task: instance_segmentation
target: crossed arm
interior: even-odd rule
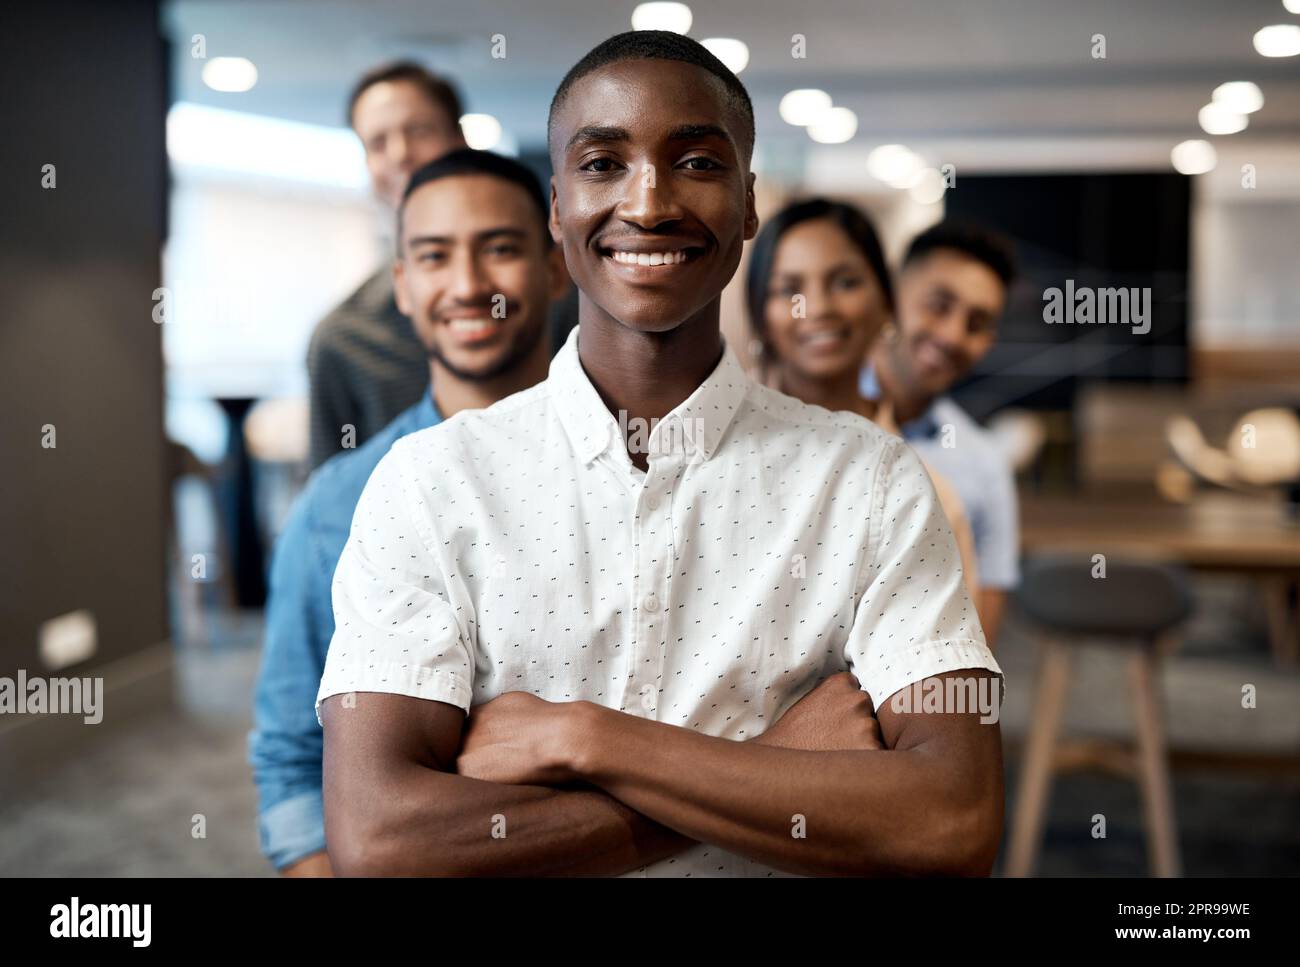
[[[876,711],[850,675],[842,674],[823,682],[762,735],[744,743],[721,739],[583,702],[550,703],[525,693],[509,693],[472,710],[469,718],[452,705],[390,694],[358,693],[351,708],[337,695],[323,702],[325,814],[330,857],[336,871],[346,875],[520,875],[617,874],[675,854],[704,841],[786,871],[811,874],[919,874],[988,875],[1001,836],[1003,795],[1000,733],[996,723],[982,724],[978,712],[899,712],[888,703]],[[951,674],[986,678],[983,670]]]

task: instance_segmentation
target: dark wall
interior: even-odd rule
[[[155,2],[24,4],[6,13],[2,63],[5,141],[0,157],[0,414],[0,676],[22,667],[36,675],[38,630],[43,621],[80,608],[93,612],[98,628],[98,651],[86,668],[165,640],[163,376],[160,327],[152,321],[153,291],[160,283],[167,178],[165,153],[166,59]],[[56,165],[56,187],[42,188],[42,166]],[[42,448],[42,426],[54,425],[57,447]]]
[[[1184,381],[1188,375],[1188,269],[1190,241],[1191,178],[1176,174],[1117,174],[961,176],[946,202],[946,217],[993,226],[1013,238],[1023,275],[1011,294],[996,346],[957,395],[971,411],[981,416],[1006,405],[1069,410],[1080,385],[1088,381]],[[1067,278],[1080,287],[1151,287],[1151,330],[1143,336],[1119,325],[1049,325],[1043,321],[1044,291],[1049,287],[1063,288]]]

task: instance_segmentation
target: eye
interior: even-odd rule
[[[683,164],[689,166],[699,163],[703,166],[697,167],[691,167],[690,170],[700,171],[721,170],[724,166],[712,159],[705,156],[695,156],[684,161]]]
[[[613,170],[616,163],[612,159],[604,157],[597,157],[579,166],[579,170],[590,171],[594,173],[607,173]],[[596,167],[601,165],[606,165],[609,167]]]
[[[519,254],[520,250],[519,246],[511,242],[501,242],[489,246],[488,250],[489,254],[511,257]]]
[[[421,263],[430,264],[436,264],[445,261],[445,253],[434,251],[427,251],[417,255],[416,260]]]

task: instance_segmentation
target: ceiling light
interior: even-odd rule
[[[1217,154],[1213,145],[1204,140],[1195,139],[1184,141],[1174,147],[1171,152],[1171,162],[1178,172],[1185,175],[1195,175],[1204,174],[1214,169],[1217,162]]]
[[[480,150],[491,150],[499,144],[502,134],[502,127],[498,120],[491,114],[469,113],[460,117],[460,126],[466,143],[470,148]]]
[[[1300,26],[1288,24],[1263,27],[1254,36],[1253,41],[1256,52],[1266,57],[1288,57],[1300,54]]]
[[[701,41],[702,45],[719,59],[734,74],[739,75],[749,63],[749,49],[743,41],[732,38],[708,38]]]
[[[235,93],[246,92],[256,84],[258,77],[257,69],[251,61],[242,57],[216,57],[206,61],[202,70],[202,79],[207,86],[215,91]]]
[[[1227,135],[1236,133],[1245,129],[1248,123],[1247,116],[1230,110],[1223,106],[1212,102],[1202,107],[1198,113],[1198,120],[1202,128],[1206,133],[1214,135]]]
[[[917,182],[924,163],[922,159],[903,145],[895,144],[888,144],[877,147],[867,156],[867,170],[876,178],[896,188],[910,188]]]
[[[1264,102],[1262,92],[1256,84],[1246,81],[1236,81],[1221,84],[1213,91],[1212,102],[1230,111],[1240,114],[1250,114],[1260,109]]]
[[[634,9],[631,20],[631,24],[634,30],[663,30],[681,34],[687,34],[693,22],[692,12],[687,4],[675,2],[649,2],[640,4]]]
[[[779,105],[779,113],[787,123],[797,126],[806,126],[813,123],[823,114],[831,109],[832,101],[829,94],[819,89],[797,89],[789,92],[783,97]]]
[[[846,142],[851,139],[857,130],[858,120],[855,113],[846,107],[833,107],[823,113],[807,127],[808,134],[814,141],[827,144],[837,144]]]

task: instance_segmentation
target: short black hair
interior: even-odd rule
[[[497,178],[517,185],[525,191],[537,210],[544,242],[548,250],[553,243],[549,230],[549,204],[538,177],[532,170],[519,161],[490,152],[468,148],[457,148],[415,170],[408,181],[397,214],[397,244],[399,255],[402,247],[403,217],[407,201],[413,192],[429,182],[452,176],[479,174]]]
[[[584,76],[611,64],[628,60],[651,59],[678,61],[699,67],[717,77],[723,84],[730,104],[741,116],[743,127],[741,134],[744,142],[740,147],[747,163],[751,160],[755,137],[754,111],[748,92],[737,76],[712,53],[696,40],[674,32],[658,30],[627,31],[609,38],[596,46],[568,71],[557,89],[550,106],[547,125],[548,143],[556,114],[565,101],[573,85]]]
[[[904,268],[936,250],[949,249],[962,253],[987,266],[1000,280],[1005,288],[1010,288],[1018,273],[1012,242],[1005,236],[976,224],[956,221],[944,221],[921,233],[910,243],[902,263]]]
[[[348,125],[352,127],[355,105],[365,91],[376,84],[387,82],[404,81],[412,83],[419,87],[432,103],[444,111],[453,127],[459,127],[460,119],[464,113],[459,93],[451,81],[434,73],[415,61],[401,60],[377,66],[362,76],[354,86],[348,98],[346,118]]]
[[[886,305],[892,313],[894,306],[893,281],[877,234],[868,216],[854,205],[818,197],[790,204],[767,221],[752,244],[746,279],[746,301],[753,330],[761,339],[766,331],[766,310],[777,251],[781,238],[793,227],[805,221],[826,218],[842,229],[869,264],[882,290]]]

